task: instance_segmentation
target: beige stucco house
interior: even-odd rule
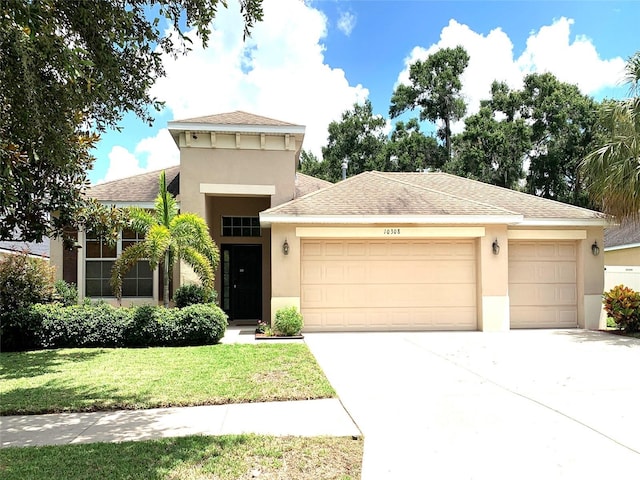
[[[305,317],[305,331],[373,330],[469,330],[500,331],[516,328],[580,327],[598,329],[603,281],[604,254],[595,255],[594,242],[602,246],[605,217],[592,211],[442,173],[395,173],[365,172],[334,185],[296,172],[305,127],[241,112],[169,122],[169,130],[180,150],[180,165],[167,170],[167,178],[182,210],[196,213],[205,218],[222,255],[216,282],[219,302],[232,321],[270,319],[280,306],[298,306]],[[77,281],[81,296],[107,296],[108,269],[116,254],[137,238],[126,232],[115,250],[109,251],[81,232],[77,239],[84,248],[66,252],[60,244],[52,243],[51,262],[61,266],[60,276]],[[158,171],[91,187],[88,194],[108,204],[150,206],[157,191]],[[123,302],[158,302],[160,293],[158,274],[142,266],[129,277],[130,295]],[[174,275],[174,284],[190,281],[189,273],[184,267]]]

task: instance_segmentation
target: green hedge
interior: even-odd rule
[[[38,349],[93,347],[136,347],[204,345],[217,343],[224,335],[227,324],[227,318],[223,311],[214,304],[194,305],[180,309],[170,309],[154,306],[145,306],[126,308],[118,308],[105,304],[64,306],[58,303],[51,304],[38,304],[0,314],[0,350],[5,351],[20,351]]]

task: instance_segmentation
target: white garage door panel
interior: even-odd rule
[[[475,306],[475,285],[458,285],[452,288],[448,284],[432,285],[422,292],[415,290],[411,287],[403,284],[381,284],[377,285],[302,285],[301,290],[301,302],[308,308],[321,308],[327,306],[334,308],[349,307],[353,308],[370,307],[381,308],[394,306],[411,307],[437,307],[442,305]]]
[[[509,274],[510,283],[517,284],[526,284],[534,282],[557,283],[576,283],[576,267],[575,262],[533,262],[516,260],[510,263]]]
[[[575,327],[577,323],[577,270],[576,261],[577,243],[572,241],[514,241],[509,243],[509,293],[511,328],[534,328]]]
[[[393,329],[472,330],[477,328],[475,246],[472,240],[348,240],[305,240],[302,244],[301,279],[301,305],[305,320],[305,330],[360,330]]]
[[[569,306],[565,310],[561,307],[551,306],[545,307],[511,306],[512,328],[574,328],[577,324],[577,310]],[[514,315],[517,320],[517,325],[513,324]]]
[[[383,283],[414,284],[467,283],[475,283],[475,265],[469,261],[423,260],[410,261],[406,260],[376,260],[369,257],[364,261],[345,260],[341,261],[306,261],[302,264],[301,273],[302,283],[335,284],[378,284]],[[429,276],[424,276],[428,270]]]
[[[477,327],[475,307],[439,307],[441,308],[411,309],[404,310],[399,308],[389,309],[378,309],[360,308],[356,310],[352,309],[342,309],[304,310],[305,331],[340,330],[374,330],[378,329],[391,330],[475,330]]]

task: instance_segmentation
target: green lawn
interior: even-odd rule
[[[159,407],[323,398],[334,397],[335,393],[305,344],[232,344],[196,347],[128,349],[70,349],[0,354],[0,414],[4,415],[121,409],[141,409]]]
[[[4,480],[46,480],[57,478],[68,480],[92,479],[145,479],[190,480],[207,478],[221,480],[249,479],[258,472],[257,479],[288,479],[292,480],[315,479],[360,479],[363,441],[340,437],[320,437],[312,438],[242,435],[216,437],[196,436],[140,442],[129,442],[113,444],[99,443],[94,444],[0,449],[0,477]]]

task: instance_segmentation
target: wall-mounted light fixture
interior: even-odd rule
[[[500,247],[497,239],[495,239],[492,244],[492,251],[494,255],[498,255],[500,251]]]
[[[592,253],[594,256],[598,256],[600,252],[600,249],[596,241],[595,240],[591,247]]]
[[[287,240],[285,238],[284,244],[283,242],[282,250],[284,255],[288,255],[289,253],[289,245]]]

